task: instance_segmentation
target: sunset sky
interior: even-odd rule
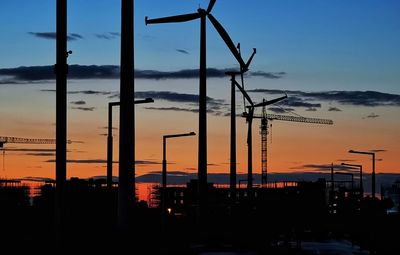
[[[246,88],[255,102],[282,96],[286,92],[289,98],[278,105],[271,106],[268,113],[332,119],[335,125],[330,126],[278,121],[273,121],[268,143],[269,172],[324,171],[326,165],[345,162],[365,165],[367,173],[371,170],[370,157],[346,153],[351,149],[377,152],[377,173],[399,173],[400,137],[400,47],[400,1],[394,0],[325,0],[255,0],[251,1],[217,0],[212,13],[226,29],[235,43],[241,42],[243,58],[247,59],[254,47],[258,50],[246,79]],[[198,7],[207,8],[207,0],[137,0],[135,8],[135,65],[137,76],[135,87],[137,98],[154,97],[155,103],[136,107],[136,145],[137,175],[161,170],[162,135],[180,132],[198,131],[197,105],[198,79],[195,72],[199,61],[199,21],[176,24],[144,25],[144,17],[153,18],[195,12]],[[105,175],[107,110],[108,102],[119,100],[118,68],[120,57],[120,0],[69,0],[68,15],[69,49],[74,52],[68,59],[70,67],[68,86],[68,138],[73,141],[68,147],[68,176],[87,177]],[[55,138],[55,82],[51,67],[55,62],[55,0],[7,0],[0,3],[0,135],[33,138]],[[208,170],[213,173],[229,173],[229,128],[230,80],[222,74],[226,69],[239,68],[237,63],[209,21],[207,26],[207,66],[214,69],[208,80]],[[53,178],[55,174],[54,145],[6,144],[5,167],[1,167],[0,177],[21,177],[32,176]],[[169,171],[197,172],[197,136],[168,140]],[[237,117],[237,152],[238,172],[247,172],[246,122],[243,118]],[[253,127],[254,172],[261,173],[259,120],[255,120]],[[114,129],[114,160],[118,160],[118,130]],[[237,113],[243,112],[243,97],[237,92]],[[114,108],[114,127],[118,128],[118,109]],[[114,176],[118,168],[114,163]]]

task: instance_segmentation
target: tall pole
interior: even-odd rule
[[[118,225],[120,229],[127,229],[130,220],[129,213],[130,206],[134,203],[135,193],[135,148],[134,109],[135,109],[133,100],[134,96],[134,42],[133,38],[134,34],[134,0],[122,0],[121,11],[121,61],[120,84],[120,109],[119,152],[119,175],[118,198]]]
[[[230,145],[231,143],[230,150],[230,187],[233,198],[235,196],[234,192],[236,188],[236,106],[235,85],[236,87],[235,80],[235,74],[231,74],[231,128]]]
[[[67,57],[67,0],[57,0],[56,5],[56,63],[55,67],[56,79],[56,202],[56,209],[55,213],[56,221],[56,229],[61,232],[64,227],[65,219],[65,191],[66,173],[67,127],[67,71],[68,73]]]
[[[371,176],[372,188],[372,198],[376,199],[375,198],[376,184],[375,167],[375,153],[373,152],[368,152],[360,151],[350,150],[348,151],[349,153],[364,154],[372,156],[372,172]],[[360,171],[362,171],[361,168]]]
[[[113,145],[112,126],[112,106],[114,105],[113,103],[109,103],[108,106],[108,125],[107,144],[107,187],[110,192],[112,189],[112,179],[113,151]]]
[[[360,187],[361,199],[363,199],[364,195],[363,182],[362,165],[360,165]]]
[[[166,195],[167,177],[167,173],[166,154],[166,138],[164,135],[163,140],[163,151],[162,170],[162,214],[164,215],[166,211]]]
[[[376,183],[375,168],[375,153],[371,153],[372,157],[372,173],[371,177],[372,185],[372,196],[375,200]]]
[[[249,191],[251,190],[253,186],[252,163],[252,121],[254,108],[251,107],[249,110],[249,114],[248,131],[248,179],[248,184],[247,189],[248,187]]]
[[[206,89],[206,16],[202,15],[200,19],[200,60],[199,95],[199,131],[198,154],[198,165],[199,197],[200,207],[205,201],[206,196],[207,176],[207,124]]]

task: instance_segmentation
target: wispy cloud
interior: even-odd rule
[[[81,100],[77,101],[71,101],[70,104],[77,105],[84,105],[87,103],[85,101]]]
[[[277,79],[281,78],[286,75],[286,72],[269,72],[258,71],[254,72],[251,72],[251,76],[257,76],[270,79]]]
[[[336,102],[343,105],[370,106],[370,107],[381,106],[400,106],[400,95],[380,92],[374,91],[335,91],[315,92],[293,91],[288,91],[273,89],[253,89],[247,91],[250,93],[277,94],[281,94],[285,92],[291,97],[288,98],[300,98],[308,102],[311,100],[315,100],[332,102]]]
[[[41,156],[47,156],[45,157],[50,156],[55,156],[55,153],[49,153],[43,152],[41,153],[27,153],[24,155],[35,156],[39,156],[43,157]]]
[[[328,111],[332,111],[337,112],[343,111],[342,110],[336,107],[329,107]]]
[[[176,49],[176,51],[181,53],[184,54],[189,54],[189,52],[183,49]]]
[[[278,114],[280,114],[294,111],[294,108],[277,107],[276,107],[269,107],[268,110]]]
[[[41,80],[51,80],[55,79],[54,66],[31,66],[29,67],[5,68],[0,70],[0,75],[9,76],[6,82],[36,81]],[[120,71],[119,66],[113,65],[70,65],[68,75],[70,79],[118,79]],[[170,71],[148,70],[135,70],[135,76],[139,79],[154,79],[158,80],[163,79],[197,79],[199,76],[199,69],[182,69],[184,70]],[[207,68],[207,74],[208,78],[224,78],[228,76],[224,73],[233,69],[225,69]],[[253,73],[249,72],[246,76],[261,76],[265,78],[271,78],[275,79],[279,77],[274,73],[259,71]]]
[[[369,115],[362,117],[362,119],[372,119],[377,118],[381,115],[378,115],[374,113],[370,113]]]
[[[56,38],[56,33],[54,32],[29,32],[27,33],[38,38],[53,40],[57,39]],[[67,40],[69,41],[73,41],[85,38],[81,35],[76,33],[69,33],[67,36]]]
[[[74,109],[84,111],[94,111],[95,109],[95,107],[71,107],[71,109]]]
[[[107,160],[105,159],[69,159],[68,158],[67,163],[84,164],[103,164],[107,163]],[[137,160],[136,159],[135,164],[140,165],[151,165],[160,164],[162,163],[155,161],[141,160]],[[43,161],[45,162],[52,163],[56,161],[54,159],[50,159],[50,160]],[[114,163],[118,163],[118,161],[113,161]]]
[[[107,33],[95,34],[96,38],[100,39],[111,40],[115,39],[119,37],[120,37],[120,33],[114,32],[105,32]]]

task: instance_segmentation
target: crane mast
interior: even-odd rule
[[[268,121],[278,120],[281,121],[288,121],[293,122],[306,123],[326,125],[332,125],[333,121],[329,119],[311,118],[304,117],[298,116],[280,115],[276,114],[266,114],[266,108],[265,105],[262,109],[262,116],[254,116],[254,118],[260,118],[261,120],[260,130],[261,140],[261,183],[263,187],[267,184],[268,162],[267,150],[268,148],[267,143],[269,131],[268,128]]]

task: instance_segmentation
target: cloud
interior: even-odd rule
[[[290,108],[278,107],[270,107],[267,109],[275,113],[280,114],[294,111],[294,108]]]
[[[55,80],[54,66],[22,66],[15,68],[6,68],[0,69],[0,75],[8,76],[7,81],[8,83],[13,82],[29,82],[43,80]],[[71,79],[119,79],[119,75],[120,71],[119,66],[113,65],[69,65],[68,76]],[[157,80],[164,79],[198,79],[199,75],[199,69],[181,69],[183,70],[171,71],[145,70],[135,70],[135,77],[139,79],[153,79]],[[207,74],[208,78],[227,78],[225,72],[233,70],[231,69],[225,69],[207,68]],[[261,76],[267,78],[272,78],[276,79],[276,73],[271,73],[260,71],[246,74],[248,76]]]
[[[260,77],[271,79],[277,79],[281,78],[286,75],[286,72],[271,72],[258,71],[254,72],[250,72],[251,76]]]
[[[381,115],[374,114],[376,113],[372,113],[366,116],[362,117],[362,119],[372,119],[377,118]]]
[[[293,91],[288,91],[273,89],[253,89],[247,91],[250,93],[279,94],[286,92],[291,97],[301,98],[308,101],[313,100],[325,101],[332,102],[336,102],[343,105],[364,106],[374,107],[379,106],[400,106],[400,95],[380,92],[374,91],[333,91],[315,92]]]
[[[108,127],[107,126],[104,126],[100,127],[97,128],[101,129],[108,129]],[[118,130],[118,128],[116,127],[112,127],[113,130]]]
[[[56,39],[56,33],[54,32],[29,32],[27,33],[38,38],[54,40]],[[69,33],[67,36],[67,40],[70,41],[74,41],[79,39],[83,39],[84,38],[82,35],[75,33]]]
[[[41,153],[27,153],[24,155],[35,156],[55,156],[55,153],[49,153],[43,152]]]
[[[318,103],[310,103],[303,99],[299,97],[293,96],[294,97],[289,97],[277,105],[283,105],[293,107],[297,107],[314,108],[320,108],[322,104]]]
[[[335,171],[340,170],[350,170],[354,168],[346,166],[340,165],[338,165],[334,164],[333,166],[330,164],[304,164],[304,165],[296,167],[292,167],[291,169],[308,169],[320,171],[331,171],[332,166]]]
[[[184,54],[189,54],[189,52],[183,49],[176,49],[176,51],[181,53]]]
[[[197,109],[192,108],[174,107],[145,107],[145,109],[150,110],[166,111],[185,112],[197,113],[200,111]],[[215,116],[230,116],[230,113],[226,114],[218,110],[208,108],[206,113],[210,113],[214,115]]]
[[[342,110],[336,107],[329,107],[328,111],[334,111],[338,112],[342,111]]]
[[[308,108],[307,107],[306,111],[310,111],[313,112],[317,111],[317,109],[312,107]]]
[[[120,34],[116,32],[108,32],[100,34],[95,34],[95,36],[99,39],[103,39],[108,40],[117,39],[115,38],[120,37]]]
[[[107,160],[105,159],[69,159],[68,158],[67,163],[84,164],[103,164],[107,163]],[[134,162],[136,163],[134,164],[141,165],[150,165],[161,164],[161,163],[156,161],[142,160],[138,160]],[[50,160],[43,161],[45,162],[52,163],[56,161],[54,159],[50,159]],[[113,163],[118,163],[118,161],[113,161]]]
[[[71,107],[71,109],[74,109],[84,111],[94,111],[95,107]]]
[[[13,148],[9,149],[8,148],[5,150],[12,152],[55,152],[55,149],[50,148],[42,149],[38,149],[22,148],[17,148],[11,149]]]
[[[71,101],[70,104],[79,105],[84,105],[87,103],[85,101],[81,100],[77,101]]]

